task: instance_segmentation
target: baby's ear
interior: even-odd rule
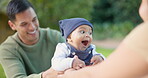
[[[68,36],[67,38],[67,42],[72,42],[71,37],[72,36]]]

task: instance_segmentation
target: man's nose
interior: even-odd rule
[[[32,23],[30,23],[29,28],[29,30],[34,30],[35,29],[35,25]]]

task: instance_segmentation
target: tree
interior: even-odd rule
[[[90,20],[91,18],[90,14],[95,0],[72,0],[74,1],[68,0],[30,0],[33,4],[36,10],[39,17],[40,21],[42,27],[51,26],[49,27],[59,29],[58,25],[58,21],[62,19],[77,17],[82,17],[87,19]]]
[[[85,18],[89,20],[91,19],[91,15],[90,14],[95,0],[29,0],[33,5],[35,9],[38,16],[40,22],[40,26],[43,27],[47,27],[59,29],[58,25],[58,21],[62,19],[77,17],[80,17]],[[5,13],[6,9],[6,7],[8,3],[11,0],[0,0],[0,13],[1,11]]]
[[[111,4],[107,1],[109,0],[97,0],[96,4],[93,6],[93,10],[91,14],[92,16],[92,20],[90,20],[94,23],[98,23],[109,22],[113,22],[113,18],[114,20],[112,13],[110,12]]]
[[[10,0],[0,0],[0,12],[2,13],[6,13],[6,7],[8,3]]]
[[[94,5],[94,9],[92,15],[92,20],[96,22],[94,23],[98,23],[107,22],[105,21],[113,23],[123,22],[130,21],[135,24],[139,24],[141,21],[141,19],[138,13],[139,5],[140,7],[141,0],[98,0],[98,2]],[[97,18],[99,19],[96,19]]]

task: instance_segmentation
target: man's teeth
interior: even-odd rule
[[[32,32],[28,32],[29,34],[33,34],[37,31],[35,30]]]

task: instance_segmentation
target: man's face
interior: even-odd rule
[[[39,24],[38,19],[36,15],[36,14],[32,8],[28,8],[28,9],[15,15],[16,16],[16,20],[13,22],[10,21],[8,22],[10,26],[12,29],[17,31],[18,32],[18,36],[22,42],[28,45],[32,45],[36,43],[37,43],[37,42],[39,39]]]

